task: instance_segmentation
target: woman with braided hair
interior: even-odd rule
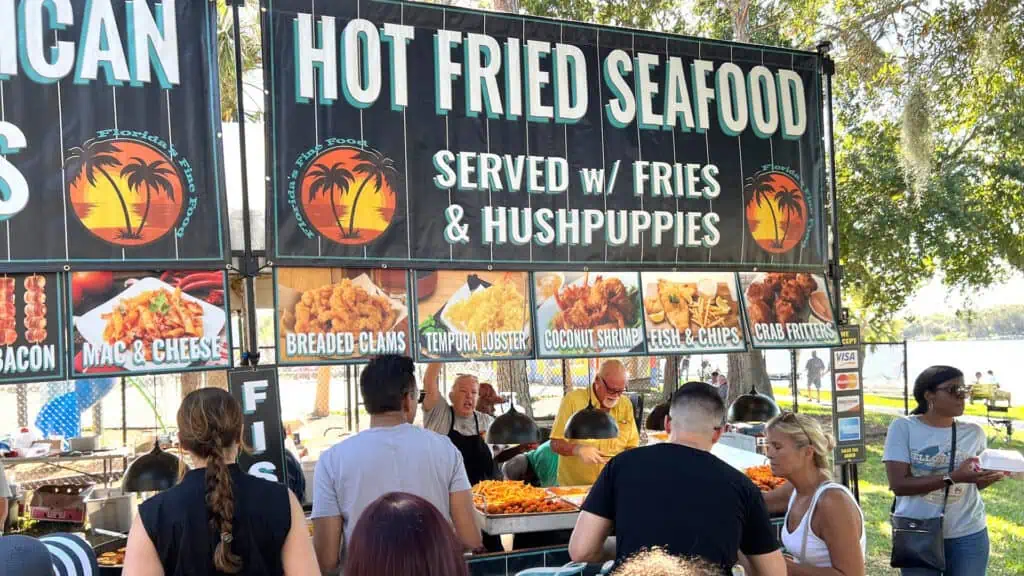
[[[205,388],[190,393],[183,401],[177,415],[180,445],[190,454],[193,467],[176,486],[142,503],[129,535],[123,573],[127,576],[218,576],[227,574],[309,576],[319,574],[300,502],[284,486],[245,474],[235,463],[242,441],[243,419],[241,405],[227,392],[217,388]]]

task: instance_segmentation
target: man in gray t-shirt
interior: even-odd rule
[[[371,428],[341,442],[321,454],[315,470],[313,503],[314,544],[321,572],[334,573],[341,563],[342,543],[347,547],[361,514],[375,500],[390,492],[410,493],[428,500],[452,523],[460,540],[467,549],[475,549],[481,546],[481,534],[475,523],[471,490],[461,456],[448,439],[412,425],[417,409],[417,392],[413,361],[407,357],[387,355],[373,359],[364,369],[360,379],[360,388],[370,419]]]
[[[895,419],[890,425],[886,438],[883,461],[908,463],[913,477],[948,475],[952,438],[952,429],[934,427],[924,423],[918,415]],[[944,538],[949,539],[972,535],[986,528],[985,508],[976,483],[956,483],[950,489],[943,526]],[[933,518],[941,515],[944,489],[939,489],[927,494],[897,497],[895,513],[900,516],[915,518]],[[979,425],[957,421],[956,470],[966,459],[980,456],[987,446],[986,434]]]
[[[0,534],[2,534],[4,525],[5,525],[8,512],[8,498],[12,496],[4,471],[2,458],[0,460]]]

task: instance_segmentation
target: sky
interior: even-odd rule
[[[936,277],[919,291],[903,310],[905,315],[925,316],[942,312],[946,309],[950,312],[954,312],[966,295],[959,291],[952,291],[943,285],[940,277]],[[975,308],[979,310],[1001,305],[1014,304],[1024,304],[1024,274],[1017,273],[1008,282],[971,294],[975,302]]]

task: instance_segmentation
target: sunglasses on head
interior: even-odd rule
[[[808,440],[809,441],[811,437],[810,435],[797,417],[796,413],[788,410],[782,412],[779,418],[779,422],[785,422],[795,424],[799,427],[801,431]]]

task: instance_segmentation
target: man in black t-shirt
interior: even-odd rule
[[[613,458],[601,473],[586,499],[568,548],[573,561],[600,562],[602,545],[614,529],[616,537],[616,564],[646,548],[661,547],[672,555],[701,558],[722,568],[722,574],[729,574],[741,550],[758,574],[765,576],[785,576],[786,569],[761,493],[746,476],[709,452],[721,435],[725,411],[724,404],[715,388],[703,382],[690,382],[675,392],[665,424],[670,442],[627,451]],[[670,487],[667,493],[657,488]]]

